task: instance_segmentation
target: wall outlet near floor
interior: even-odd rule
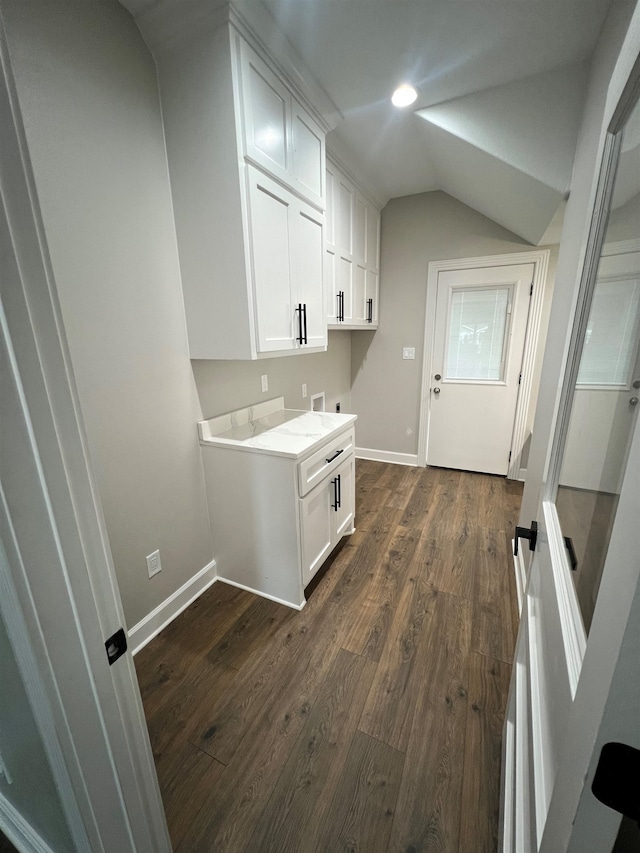
[[[155,575],[159,573],[162,569],[159,551],[158,549],[151,554],[146,557],[148,573],[149,578],[151,578]]]
[[[308,384],[304,383],[302,385],[302,397],[303,399],[307,397],[307,385]]]
[[[261,376],[261,388],[262,392],[267,392],[268,390],[268,376],[269,375],[265,374]]]

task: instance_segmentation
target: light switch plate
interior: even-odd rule
[[[402,356],[404,360],[408,360],[415,359],[415,347],[404,347]]]

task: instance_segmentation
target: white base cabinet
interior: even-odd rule
[[[296,459],[271,453],[215,444],[215,437],[201,446],[218,578],[280,603],[299,609],[305,604],[304,590],[341,538],[354,531],[355,495],[355,434],[351,424],[332,433]]]
[[[343,536],[354,532],[355,457],[352,452],[340,466],[310,493],[300,500],[300,523],[303,584],[307,585]]]

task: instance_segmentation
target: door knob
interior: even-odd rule
[[[635,396],[634,396],[630,398],[629,402],[631,406],[634,406],[638,404],[639,398]]]
[[[437,395],[439,394],[441,390],[439,387],[435,387],[434,389],[433,387],[433,393]]]

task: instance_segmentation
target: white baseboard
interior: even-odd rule
[[[306,599],[298,605],[260,591],[235,581],[219,576],[217,580],[246,591],[279,604],[292,608],[299,611],[302,610],[306,603]]]
[[[134,656],[143,648],[210,586],[217,580],[216,563],[213,559],[211,562],[190,579],[139,622],[128,631],[129,645]]]
[[[520,614],[522,611],[522,605],[526,580],[526,568],[521,548],[518,548],[518,556],[513,555],[514,568],[518,601],[518,607]],[[512,550],[512,554],[515,544],[514,540],[511,540]]]
[[[0,794],[0,827],[10,842],[20,850],[28,851],[28,853],[55,853],[25,820],[22,816],[6,798]]]
[[[417,454],[410,454],[381,450],[366,448],[361,448],[355,447],[355,454],[356,458],[371,460],[416,467],[417,465]]]

